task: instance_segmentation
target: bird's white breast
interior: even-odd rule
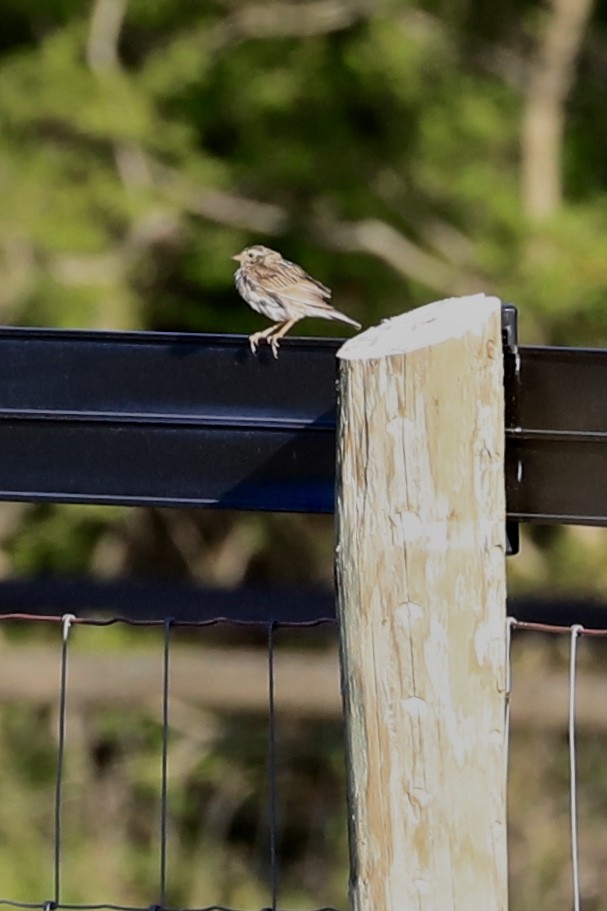
[[[273,321],[280,322],[287,320],[289,316],[282,304],[271,296],[259,285],[249,279],[244,273],[242,269],[238,269],[235,274],[235,284],[239,293],[252,309]]]

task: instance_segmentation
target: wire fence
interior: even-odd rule
[[[305,621],[253,620],[218,618],[199,620],[176,620],[172,618],[146,620],[121,617],[100,618],[78,617],[72,614],[43,616],[25,613],[0,614],[0,623],[16,622],[59,626],[61,633],[58,705],[58,741],[55,779],[53,859],[53,898],[38,902],[23,902],[0,896],[0,905],[17,908],[33,908],[49,911],[56,909],[71,909],[75,911],[102,911],[153,911],[160,908],[166,911],[167,885],[168,780],[169,757],[171,632],[177,628],[203,628],[223,626],[265,630],[266,639],[267,667],[267,802],[269,813],[269,832],[267,855],[270,902],[265,911],[275,911],[278,907],[279,868],[277,846],[278,812],[277,783],[275,653],[275,633],[277,629],[307,629],[336,625],[335,617],[322,617]],[[160,810],[158,841],[158,876],[157,901],[147,906],[139,906],[111,903],[79,904],[67,903],[62,900],[62,870],[63,848],[62,821],[65,763],[70,633],[75,626],[107,627],[120,624],[142,628],[163,628],[162,675]],[[187,911],[239,911],[223,905],[214,904]],[[334,906],[322,906],[312,911],[339,911]]]
[[[570,852],[572,885],[572,901],[574,911],[580,911],[581,903],[579,842],[578,797],[576,730],[576,702],[578,667],[578,642],[581,637],[600,639],[607,639],[607,630],[586,628],[580,624],[565,626],[537,622],[519,621],[509,616],[507,641],[508,645],[507,676],[507,738],[510,730],[509,715],[510,696],[512,691],[511,640],[513,631],[532,632],[569,637],[568,706],[567,730],[569,775]]]
[[[267,740],[266,751],[268,820],[267,869],[269,888],[269,904],[261,911],[277,911],[279,898],[278,818],[279,814],[277,787],[278,766],[276,732],[276,691],[275,668],[276,632],[280,628],[297,630],[336,625],[335,617],[324,617],[303,621],[267,621],[218,618],[201,620],[176,620],[172,618],[145,620],[120,617],[100,618],[78,617],[72,614],[46,616],[24,613],[0,614],[0,623],[47,624],[60,629],[60,668],[58,697],[57,746],[55,782],[52,858],[53,881],[52,898],[37,902],[26,902],[0,896],[0,906],[51,911],[64,908],[73,911],[166,911],[168,856],[167,851],[168,809],[169,735],[171,724],[170,677],[172,634],[175,629],[226,626],[264,630],[267,661]],[[75,626],[106,627],[119,624],[142,628],[161,628],[163,633],[162,664],[161,751],[159,795],[160,811],[158,826],[158,872],[157,901],[145,906],[110,903],[76,904],[63,902],[62,873],[64,847],[62,821],[64,802],[65,757],[67,740],[68,673],[71,633]],[[507,764],[510,726],[510,698],[514,684],[511,660],[513,635],[532,632],[569,637],[568,704],[568,738],[570,845],[573,905],[574,911],[580,911],[581,905],[578,824],[578,800],[576,734],[576,689],[578,673],[578,642],[583,637],[601,639],[607,638],[607,629],[591,629],[578,624],[566,626],[524,621],[509,616],[507,623],[506,706],[506,730],[505,759]],[[239,911],[224,905],[214,904],[187,910],[192,911]],[[333,906],[325,905],[313,911],[339,911]]]

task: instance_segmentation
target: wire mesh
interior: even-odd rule
[[[510,617],[507,621],[507,641],[508,655],[507,659],[506,712],[506,737],[509,737],[510,720],[509,707],[512,676],[511,661],[511,635],[513,630],[528,632],[536,632],[553,635],[569,636],[568,703],[567,726],[567,734],[569,773],[570,848],[572,891],[572,904],[574,911],[580,911],[581,903],[578,809],[576,719],[577,669],[578,642],[581,637],[600,639],[607,638],[607,630],[586,628],[580,624],[565,626],[535,622],[519,621]]]
[[[225,626],[266,629],[268,714],[267,719],[267,781],[269,905],[261,911],[277,911],[279,886],[277,777],[278,773],[276,718],[275,635],[279,628],[301,629],[337,625],[334,617],[324,617],[303,621],[266,621],[219,618],[200,620],[176,620],[172,618],[144,620],[121,617],[98,618],[78,617],[71,614],[46,616],[23,613],[0,614],[0,622],[42,623],[58,626],[61,632],[60,649],[60,672],[58,702],[58,741],[56,763],[54,809],[54,835],[52,855],[53,883],[53,899],[39,902],[25,902],[0,897],[0,906],[28,909],[79,911],[166,911],[167,888],[168,776],[170,716],[170,668],[172,633],[177,627],[195,628]],[[162,711],[158,872],[158,903],[145,906],[112,903],[76,904],[63,902],[61,883],[63,838],[62,825],[63,793],[67,728],[69,650],[74,626],[106,627],[122,623],[134,627],[154,627],[163,629],[162,668]],[[568,728],[570,803],[570,837],[573,904],[574,911],[579,911],[581,905],[578,830],[578,807],[576,757],[576,706],[577,646],[580,638],[607,638],[607,630],[586,628],[578,624],[567,626],[521,621],[509,616],[507,620],[506,643],[507,654],[505,682],[505,760],[507,769],[510,722],[510,696],[512,688],[511,641],[514,632],[533,632],[570,637]],[[213,904],[189,909],[189,911],[239,911],[225,905]],[[338,911],[334,906],[324,905],[314,911]]]
[[[80,911],[169,911],[166,904],[167,890],[168,779],[170,715],[170,667],[172,631],[178,627],[199,628],[220,626],[265,629],[268,677],[267,771],[269,905],[260,911],[277,911],[279,876],[277,841],[278,822],[275,659],[275,633],[278,628],[303,629],[336,625],[335,617],[322,617],[304,621],[246,620],[220,617],[202,620],[152,619],[134,619],[118,616],[105,618],[77,617],[73,614],[57,615],[37,615],[25,613],[0,614],[0,623],[18,622],[57,625],[61,631],[59,692],[58,697],[58,739],[55,781],[53,858],[53,899],[39,902],[27,902],[1,897],[0,906],[25,909]],[[68,673],[70,634],[75,626],[108,627],[119,624],[143,628],[163,628],[162,669],[160,804],[158,864],[158,902],[145,906],[111,903],[79,904],[63,902],[61,885],[63,840],[62,819],[67,729]],[[188,908],[187,911],[240,911],[235,908],[219,904]],[[325,905],[312,911],[339,911],[333,906]]]

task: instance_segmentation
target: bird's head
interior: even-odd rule
[[[235,255],[231,258],[242,265],[261,263],[270,263],[274,261],[278,261],[282,258],[279,253],[269,248],[262,245],[255,245],[246,248],[238,254]]]

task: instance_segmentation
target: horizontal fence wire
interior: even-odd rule
[[[41,909],[41,911],[55,911],[55,909],[66,909],[66,911],[184,911],[184,909],[176,909],[162,908],[158,905],[140,906],[135,906],[115,904],[82,904],[46,902],[31,903],[0,899],[0,906],[28,909]],[[244,911],[244,909],[238,909],[222,905],[210,905],[186,909],[189,911]],[[332,906],[325,906],[314,909],[314,911],[340,911]],[[268,907],[260,909],[260,911],[273,911]]]
[[[577,629],[577,634],[584,637],[607,638],[607,629],[582,627],[578,624],[566,625],[559,625],[526,621],[520,621],[515,618],[509,618],[513,630],[536,632],[549,634],[570,636],[573,629]]]
[[[271,623],[274,629],[303,629],[327,625],[336,626],[338,622],[334,616],[318,617],[308,620],[296,620],[288,621],[276,619],[244,619],[224,617],[217,617],[200,620],[170,618],[172,628],[185,627],[194,628],[198,627],[229,626],[267,629]],[[103,627],[119,624],[123,624],[136,627],[164,627],[168,618],[136,619],[120,616],[105,618],[77,617],[69,615],[73,618],[70,622],[75,625]],[[43,615],[18,612],[20,613],[0,613],[0,623],[9,621],[54,624],[63,624],[65,615]]]
[[[79,617],[72,615],[45,615],[17,612],[15,613],[0,613],[0,622],[25,622],[60,625],[64,624],[66,616],[70,616],[70,625],[79,626],[103,627],[120,624],[136,627],[164,628],[169,620],[172,629],[183,627],[189,628],[221,626],[266,629],[272,624],[273,629],[304,629],[322,626],[337,626],[337,619],[333,616],[318,617],[307,620],[281,620],[277,618],[264,619],[244,619],[220,616],[201,620],[169,618],[137,619],[121,616],[99,618],[95,617]],[[574,626],[582,637],[607,638],[607,628],[594,628],[582,626],[578,624],[562,625],[517,620],[514,616],[508,618],[512,631],[525,631],[559,635],[570,635]]]

